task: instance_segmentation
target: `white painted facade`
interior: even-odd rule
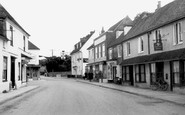
[[[4,37],[8,39],[8,40],[0,38],[0,78],[0,93],[5,90],[10,90],[11,85],[12,87],[13,88],[18,88],[26,84],[26,63],[23,62],[27,62],[31,55],[27,52],[28,50],[28,39],[29,35],[12,21],[7,18],[5,20],[4,18],[5,29],[6,33]],[[3,70],[4,65],[3,61],[4,57],[7,58],[7,79],[5,80],[3,80]],[[14,36],[12,37],[13,39],[13,45],[11,45],[11,36]],[[10,31],[10,27],[12,27],[13,31]],[[12,86],[12,85],[12,80],[14,84],[14,86]],[[12,61],[15,64],[13,65],[12,66]],[[25,39],[25,40],[23,39],[24,37]],[[13,35],[12,34],[13,32]],[[15,72],[12,72],[13,71]],[[12,73],[14,74],[11,74]]]
[[[72,66],[71,71],[72,69],[72,75],[77,75],[84,76],[85,72],[86,65],[89,63],[85,62],[87,63],[84,63],[84,59],[88,59],[89,53],[87,49],[93,42],[94,38],[95,40],[96,32],[94,32],[94,33],[85,43],[77,52],[72,54],[71,57],[72,63],[71,68]],[[81,40],[80,43],[77,44],[81,44]]]

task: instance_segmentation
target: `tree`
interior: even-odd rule
[[[67,71],[71,71],[71,57],[69,55],[65,55],[65,58],[60,59],[62,58],[60,57],[53,56],[51,57],[47,57],[46,60],[42,60],[40,61],[40,65],[45,66],[46,66],[47,71],[50,72],[60,72]]]

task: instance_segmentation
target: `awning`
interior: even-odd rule
[[[154,62],[170,61],[174,60],[178,60],[185,59],[185,48],[184,48],[182,49],[181,49],[170,51],[158,53],[149,55],[141,56],[128,59],[122,61],[121,65],[132,65],[145,63]]]

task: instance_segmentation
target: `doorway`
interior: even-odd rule
[[[159,79],[165,80],[164,79],[164,75],[163,77],[164,73],[164,62],[156,62],[156,80]]]
[[[133,65],[129,66],[129,72],[130,82],[133,87],[134,85],[133,72]]]
[[[11,57],[11,76],[12,88],[15,88],[15,57]]]

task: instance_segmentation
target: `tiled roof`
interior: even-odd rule
[[[11,20],[13,22],[23,31],[29,36],[30,36],[18,23],[8,12],[0,3],[0,18],[7,18]]]
[[[94,44],[93,44],[86,49],[88,50],[94,47]]]
[[[118,29],[120,28],[118,27],[122,28],[120,27],[125,26],[127,25],[128,26],[132,25],[132,20],[127,16],[121,20],[107,30],[110,31],[114,31]]]
[[[83,46],[89,39],[95,32],[96,31],[91,31],[90,34],[89,34],[85,37],[81,38],[80,42],[77,43],[80,43],[81,41],[81,47],[77,47],[79,48],[73,50],[70,54],[71,55],[79,51]]]
[[[129,31],[129,33],[125,36],[125,40],[128,39],[141,35],[147,32],[149,32],[156,29],[178,20],[182,18],[185,18],[185,0],[174,0],[174,1],[170,3],[159,9],[155,12],[146,18],[142,19],[140,24],[136,24],[137,27],[134,28]]]
[[[123,30],[125,26],[132,26],[133,24],[133,22],[128,16],[124,18],[117,23],[108,30],[110,31],[114,29],[114,31],[118,30],[122,30],[125,31]],[[115,38],[111,40],[110,44],[108,44],[108,47],[111,47],[118,43],[120,43],[120,41],[117,37],[117,39]],[[124,34],[125,33],[121,34],[124,35]]]
[[[28,41],[28,49],[31,50],[40,50],[37,46],[32,43],[33,42]]]
[[[119,38],[112,42],[111,46],[113,46],[119,44],[124,41],[128,40],[146,33],[161,27],[178,20],[184,18],[185,18],[185,0],[174,0],[174,1],[168,4],[163,7],[160,8],[153,13],[150,13],[144,12],[137,16],[136,17],[133,22],[133,26],[130,30],[126,35],[122,34]]]

